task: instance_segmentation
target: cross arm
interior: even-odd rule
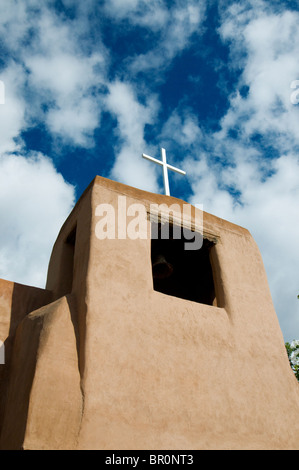
[[[167,164],[167,167],[172,170],[183,175],[186,175],[186,172],[175,167],[171,165]]]
[[[154,162],[162,166],[163,166],[163,162],[159,160],[145,154],[142,154],[142,157],[149,160]]]
[[[163,166],[163,161],[161,161],[157,159],[152,157],[145,154],[142,154],[142,157],[149,160],[154,162],[160,165],[161,166]],[[186,175],[186,172],[175,167],[167,163],[166,164],[167,168],[176,172],[183,175]]]

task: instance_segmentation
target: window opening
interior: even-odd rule
[[[151,238],[151,253],[153,284],[154,290],[172,296],[209,305],[216,305],[216,301],[213,274],[210,259],[210,250],[215,244],[204,237],[201,249],[196,250],[185,250],[185,241],[190,242],[190,238],[185,238],[183,228],[179,227],[180,231],[180,238],[174,236],[174,227],[170,225],[169,238],[164,240],[161,234],[161,224],[154,228],[155,238]]]

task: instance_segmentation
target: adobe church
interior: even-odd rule
[[[289,364],[282,334],[273,305],[261,256],[251,234],[245,229],[207,213],[202,213],[203,221],[201,228],[197,225],[196,211],[191,212],[191,232],[201,231],[202,243],[200,250],[184,250],[183,239],[151,237],[98,237],[98,206],[108,203],[117,213],[120,196],[125,197],[127,205],[141,204],[145,207],[144,224],[150,234],[154,224],[160,230],[167,215],[167,208],[153,219],[150,213],[151,204],[182,207],[186,203],[170,196],[153,194],[97,176],[81,197],[61,229],[53,249],[49,265],[46,289],[40,289],[0,280],[0,339],[5,345],[5,364],[0,365],[0,449],[59,450],[102,450],[299,449],[299,386]],[[170,218],[173,229],[179,219],[173,212]]]

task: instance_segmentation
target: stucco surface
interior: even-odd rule
[[[299,435],[299,386],[289,366],[282,335],[272,301],[260,252],[249,232],[245,229],[208,214],[203,214],[203,235],[217,241],[210,254],[218,306],[202,304],[163,294],[153,289],[150,239],[98,239],[96,235],[96,208],[100,203],[110,204],[117,209],[120,194],[126,197],[127,206],[137,202],[148,208],[151,203],[184,204],[184,201],[149,193],[97,177],[87,189],[63,226],[54,246],[50,262],[46,290],[36,293],[36,298],[44,296],[42,304],[32,307],[28,299],[23,304],[29,307],[18,311],[12,335],[14,341],[11,356],[5,366],[7,372],[1,386],[5,391],[1,424],[0,448],[55,449],[298,449]],[[0,331],[4,338],[9,333],[13,285],[4,281],[0,281]],[[76,232],[75,243],[65,243]],[[151,225],[147,219],[148,234]]]

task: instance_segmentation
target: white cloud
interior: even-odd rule
[[[100,112],[97,105],[92,98],[87,97],[85,98],[81,98],[79,102],[72,102],[59,108],[51,109],[47,114],[47,118],[46,120],[49,131],[53,134],[60,135],[65,142],[70,141],[74,145],[81,146],[85,148],[92,147],[94,146],[93,134],[95,129],[98,125]]]
[[[157,104],[155,96],[150,96],[147,100],[145,104],[141,104],[138,99],[132,86],[129,84],[117,81],[109,85],[109,93],[106,100],[106,107],[112,114],[116,116],[118,123],[118,136],[121,142],[119,147],[116,151],[117,153],[111,176],[124,183],[150,191],[158,191],[155,168],[151,165],[141,158],[142,153],[147,153],[152,150],[146,147],[144,136],[145,124],[152,124],[157,112]]]
[[[101,107],[100,100],[92,93],[91,89],[95,84],[95,87],[100,85],[100,80],[94,70],[97,64],[102,64],[102,57],[95,55],[85,58],[62,54],[45,58],[40,56],[33,56],[27,59],[26,64],[30,71],[30,84],[34,89],[43,94],[45,102],[49,98],[52,103],[44,115],[45,123],[52,134],[61,136],[65,141],[69,140],[72,144],[88,147],[93,145],[93,133],[99,124],[101,113]]]
[[[71,210],[74,203],[74,188],[66,183],[48,158],[40,154],[34,154],[26,157],[19,155],[4,155],[0,157],[0,214],[1,220],[0,243],[0,277],[9,280],[39,287],[45,287],[48,264],[52,248],[62,224]]]
[[[161,138],[168,140],[172,140],[174,135],[176,136],[176,143],[177,143],[183,146],[189,146],[196,143],[200,142],[202,138],[202,132],[199,126],[198,119],[194,115],[187,111],[182,110],[183,116],[181,116],[179,110],[175,109],[163,126]],[[180,131],[178,132],[178,128]]]
[[[259,133],[275,142],[280,152],[291,151],[294,145],[299,143],[299,137],[297,124],[299,117],[299,108],[292,105],[291,100],[291,83],[298,78],[299,66],[297,55],[299,40],[299,13],[287,11],[277,14],[267,12],[261,10],[258,17],[252,19],[240,28],[239,24],[240,20],[232,16],[225,20],[220,29],[224,41],[231,41],[231,51],[243,51],[244,68],[240,80],[240,87],[244,85],[249,87],[248,96],[242,98],[237,91],[231,98],[231,107],[222,122],[222,136],[232,127],[242,121],[242,137],[248,137],[255,133]],[[237,57],[233,52],[232,57]]]
[[[34,11],[30,8],[38,3],[34,0],[25,2],[21,0],[2,0],[0,4],[0,34],[5,45],[9,45],[9,50],[17,51],[29,28],[34,21],[35,16]]]
[[[158,34],[159,39],[158,42],[154,41],[154,47],[145,53],[138,55],[130,59],[130,70],[133,74],[150,70],[154,73],[159,71],[159,79],[161,79],[161,72],[167,68],[175,56],[182,52],[189,44],[194,33],[199,33],[203,21],[205,17],[205,1],[199,2],[195,0],[186,0],[182,2],[178,0],[172,3],[167,9],[161,6],[161,2],[157,0],[155,7],[155,2],[147,3],[152,5],[150,10],[143,11],[143,6],[144,0],[134,1],[135,8],[140,7],[139,15],[129,15],[129,9],[123,13],[122,17],[126,16],[127,20],[148,28]]]
[[[30,73],[29,78],[30,85],[46,100],[50,100],[51,105],[44,114],[44,119],[51,133],[59,135],[61,139],[68,140],[74,144],[88,147],[93,145],[93,132],[100,125],[101,107],[101,96],[98,92],[99,88],[105,83],[105,53],[98,50],[87,56],[77,49],[77,42],[71,25],[67,23],[60,24],[52,14],[47,13],[43,15],[38,25],[39,33],[37,37],[40,42],[37,54],[32,47],[31,54],[23,58]]]
[[[158,30],[164,27],[166,21],[168,16],[168,10],[165,4],[162,0],[153,0],[149,3],[148,0],[106,0],[104,7],[105,13],[115,20],[119,21],[122,20],[126,20],[135,25],[146,27],[148,27],[153,30]]]
[[[1,75],[1,79],[5,86],[5,103],[0,105],[0,153],[4,151],[14,151],[18,145],[15,139],[18,135],[21,129],[26,126],[25,111],[26,106],[25,101],[22,95],[22,91],[24,86],[24,71],[21,65],[15,63],[12,60]]]
[[[23,86],[19,90],[19,95],[31,92],[30,105],[26,107],[26,119],[29,124],[37,118],[44,121],[53,135],[76,145],[80,145],[89,147],[93,145],[93,132],[100,125],[101,109],[101,87],[105,86],[106,81],[107,55],[102,43],[98,41],[94,50],[86,51],[84,39],[79,40],[88,30],[88,20],[82,15],[72,21],[59,16],[45,4],[43,5],[33,0],[22,2],[18,0],[11,2],[4,1],[3,15],[6,21],[0,21],[0,35],[5,46],[13,54],[18,65],[19,71],[18,81],[23,82]],[[4,70],[0,76],[5,78],[8,72]],[[23,101],[19,97],[19,104]]]
[[[270,284],[273,299],[281,326],[287,339],[291,340],[299,336],[299,307],[297,298],[298,286],[299,246],[298,247],[299,233],[298,208],[299,198],[299,161],[298,156],[290,155],[280,157],[274,164],[275,173],[263,183],[257,181],[247,186],[243,191],[242,196],[245,203],[244,207],[238,207],[231,219],[249,227],[257,242],[262,253]]]

